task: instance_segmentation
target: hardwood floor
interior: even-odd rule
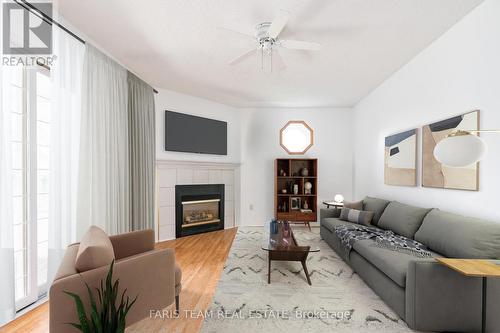
[[[194,315],[200,311],[205,311],[209,307],[230,248],[236,233],[237,228],[186,237],[156,244],[157,249],[174,248],[176,253],[176,260],[182,270],[182,283],[183,287],[180,297],[181,318],[146,319],[128,328],[126,332],[185,332],[194,333],[200,330],[203,320],[201,316]],[[48,314],[49,308],[47,302],[0,328],[1,333],[8,332],[17,333],[32,332],[37,333],[48,332]],[[186,312],[182,310],[189,310],[194,312]]]
[[[6,325],[0,328],[0,333],[9,332],[13,332],[17,333],[26,332],[37,332],[35,333],[49,332],[49,320],[48,313],[49,309],[48,302],[46,302],[32,310],[18,318]]]

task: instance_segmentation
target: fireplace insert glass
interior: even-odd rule
[[[199,185],[178,185],[175,187],[176,201],[176,238],[206,232],[220,230],[224,229],[224,184],[201,184]]]
[[[210,224],[216,224],[220,222],[219,215],[219,209],[220,199],[209,199],[203,200],[182,201],[183,214],[182,228],[187,228],[192,227],[197,225]]]

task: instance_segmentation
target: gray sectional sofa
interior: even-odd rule
[[[322,209],[320,214],[321,236],[352,268],[412,329],[424,331],[449,332],[481,332],[482,281],[478,278],[466,277],[440,264],[431,258],[421,258],[408,254],[373,246],[373,240],[362,240],[355,242],[352,249],[348,254],[335,232],[335,226],[351,223],[338,219],[339,211],[332,209]],[[374,212],[373,225],[379,228],[391,230],[395,233],[413,239],[427,246],[433,257],[468,258],[490,259],[500,265],[500,223],[496,223],[449,213],[435,209],[425,209],[376,198],[366,197],[362,202],[362,209]],[[488,284],[487,321],[486,332],[500,332],[500,280],[489,279]]]

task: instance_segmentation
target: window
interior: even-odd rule
[[[311,148],[313,144],[313,132],[312,128],[307,125],[304,121],[292,120],[287,123],[280,131],[280,144],[287,153],[291,155],[298,155],[305,154],[309,148]]]
[[[50,173],[51,116],[50,111],[51,85],[49,71],[40,67],[34,68],[10,67],[5,70],[10,72],[4,77],[4,93],[10,95],[11,135],[12,170],[11,168],[13,212],[15,283],[16,309],[20,309],[34,302],[47,291],[48,233],[48,227],[50,192],[49,180]]]

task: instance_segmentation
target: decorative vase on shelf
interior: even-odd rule
[[[302,167],[301,174],[303,177],[307,177],[309,175],[309,171],[305,166],[303,169]]]
[[[293,187],[293,192],[296,196],[297,195],[299,191],[299,187],[298,184],[294,184]]]
[[[308,209],[309,207],[307,201],[304,201],[303,208],[304,209]]]
[[[312,183],[310,182],[305,182],[304,187],[304,194],[312,194]]]

